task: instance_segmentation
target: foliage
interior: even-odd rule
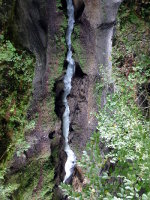
[[[69,195],[70,199],[145,199],[149,199],[150,192],[149,188],[150,182],[150,164],[149,131],[150,123],[144,120],[144,119],[138,111],[137,107],[129,104],[129,100],[128,95],[122,95],[121,93],[117,93],[110,99],[108,98],[107,104],[105,107],[105,109],[97,114],[98,123],[97,132],[92,135],[91,140],[87,147],[87,152],[84,152],[82,160],[79,164],[81,165],[85,172],[85,175],[88,182],[81,193],[74,192],[70,186],[62,186],[63,190]],[[109,151],[103,157],[101,153],[100,155],[99,144],[100,141],[105,144]],[[143,197],[138,196],[143,191]],[[103,169],[108,165],[107,171]]]
[[[13,191],[14,192],[18,187],[18,185],[16,184],[12,185],[8,185],[7,187],[5,187],[2,185],[0,185],[0,199],[3,200],[7,200],[11,199],[9,198]]]
[[[150,74],[149,67],[150,62],[149,55],[149,45],[150,41],[149,32],[150,34],[149,26],[146,22],[141,19],[131,10],[124,6],[120,10],[117,26],[116,38],[117,38],[113,51],[113,57],[115,66],[120,66],[117,64],[121,61],[124,61],[126,57],[131,57],[133,61],[130,66],[124,66],[127,67],[132,67],[134,72],[135,71],[134,75],[136,74],[139,79],[141,75],[142,75],[143,80],[140,80],[141,83],[145,81],[149,78],[149,72]]]
[[[29,145],[24,139],[24,134],[28,127],[29,129],[28,122],[26,116],[27,109],[32,87],[32,82],[34,71],[34,59],[27,51],[21,50],[17,50],[14,46],[10,41],[5,39],[2,33],[0,36],[0,104],[1,108],[0,113],[0,162],[1,160],[0,169],[0,177],[1,177],[0,181],[1,189],[3,189],[3,192],[0,192],[3,196],[3,199],[7,198],[17,187],[17,185],[5,185],[4,177],[7,171],[8,164],[11,159],[13,154],[16,149],[18,157],[24,150],[29,149]]]
[[[12,185],[14,184],[12,183],[17,183],[18,185],[17,191],[13,193],[12,198],[13,199],[17,200],[32,199],[38,199],[51,200],[52,198],[53,192],[52,192],[54,185],[54,180],[53,182],[54,174],[54,170],[50,163],[49,156],[45,157],[36,159],[32,161],[18,173],[14,175],[11,176],[10,180],[7,181]]]
[[[150,17],[149,15],[150,9],[150,4],[149,0],[125,0],[125,4],[131,9],[141,18],[147,21],[149,21]]]
[[[115,45],[113,49],[113,62],[115,67],[115,71],[121,72],[117,79],[118,83],[124,76],[130,81],[128,83],[132,83],[132,85],[130,84],[130,90],[134,96],[137,102],[142,108],[144,113],[148,116],[150,113],[150,108],[149,110],[150,105],[149,96],[150,96],[148,90],[150,78],[150,60],[149,56],[150,52],[149,46],[150,42],[150,28],[149,24],[144,21],[135,14],[131,8],[131,10],[127,7],[123,5],[120,10],[119,15],[117,27],[116,38]]]
[[[1,35],[0,40],[1,45],[0,50],[0,90],[1,88],[0,97],[0,102],[1,106],[0,117],[1,124],[0,125],[0,138],[7,137],[11,140],[15,138],[23,135],[24,130],[26,122],[26,112],[28,105],[29,98],[31,93],[33,73],[34,69],[33,67],[34,59],[25,51],[17,51],[17,50],[10,41],[6,40],[5,42],[3,34]]]
[[[85,62],[84,54],[85,54],[83,47],[82,49],[82,47],[80,39],[80,28],[79,24],[75,24],[74,27],[74,29],[72,35],[72,48],[73,46],[75,60],[78,62],[81,67],[82,70],[84,70],[86,60]]]

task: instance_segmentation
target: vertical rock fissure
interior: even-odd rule
[[[67,60],[68,64],[66,73],[64,77],[64,89],[63,100],[63,104],[65,107],[65,111],[63,115],[63,134],[65,141],[65,146],[64,151],[66,152],[67,156],[67,160],[65,164],[65,172],[64,183],[69,182],[70,179],[73,173],[76,162],[76,157],[74,153],[71,149],[69,145],[69,141],[68,138],[69,134],[70,118],[69,120],[70,111],[68,103],[67,98],[70,93],[71,89],[71,81],[73,76],[75,72],[75,63],[73,57],[72,59],[71,41],[71,37],[74,26],[74,6],[72,0],[66,0],[67,2],[67,9],[68,21],[68,25],[66,37],[67,47],[68,47]]]

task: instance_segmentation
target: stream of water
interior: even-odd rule
[[[71,42],[71,37],[74,26],[74,6],[72,0],[65,0],[67,1],[67,5],[68,23],[68,27],[66,36],[66,40],[68,48],[67,59],[68,64],[66,73],[64,79],[64,88],[63,103],[65,107],[65,111],[63,115],[63,134],[65,141],[65,149],[64,149],[67,155],[67,160],[65,164],[65,173],[64,181],[62,182],[67,182],[71,177],[73,173],[76,162],[76,157],[74,153],[71,149],[68,142],[69,131],[70,121],[69,117],[70,113],[69,105],[68,104],[67,97],[70,93],[71,89],[71,81],[75,71],[75,63],[72,57]]]

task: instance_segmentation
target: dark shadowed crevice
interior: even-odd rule
[[[55,134],[55,131],[53,131],[49,133],[49,139],[53,139]]]
[[[61,2],[62,3],[58,4],[58,9],[63,11],[66,12],[67,10],[67,5],[66,0],[61,0]]]
[[[65,108],[63,104],[62,99],[64,91],[64,88],[63,77],[60,78],[56,81],[54,85],[55,99],[55,112],[57,116],[61,119],[62,119],[62,116],[64,112]]]
[[[86,75],[82,70],[78,62],[76,62],[76,68],[74,77],[77,77],[82,78]]]
[[[82,0],[73,0],[75,11],[75,20],[76,20],[81,17],[82,14],[84,10],[85,6],[84,1]]]
[[[61,0],[61,4],[64,11],[68,10],[67,9],[67,5],[66,0]]]
[[[150,94],[150,83],[146,83],[148,84],[143,84],[139,86],[138,85],[137,92],[137,102],[142,111],[143,115],[145,115],[148,119],[150,116],[150,111],[149,106],[150,108],[150,102],[149,98]]]

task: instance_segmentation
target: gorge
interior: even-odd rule
[[[142,199],[149,199],[150,170],[149,165],[149,115],[150,111],[149,88],[149,68],[150,64],[149,53],[150,40],[149,35],[149,13],[150,3],[146,0],[142,1],[136,0],[28,0],[0,0],[0,104],[1,108],[0,115],[0,200],[36,200],[59,200],[74,199],[97,200],[110,199]]]

